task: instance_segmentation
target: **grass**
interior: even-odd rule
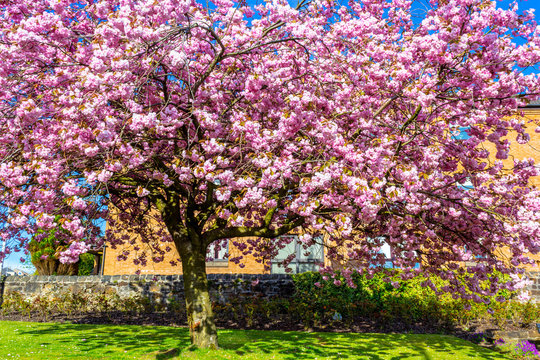
[[[195,350],[190,348],[187,328],[139,326],[88,325],[20,322],[0,322],[0,359],[83,359],[87,360],[110,359],[281,359],[325,359],[428,360],[507,359],[503,355],[454,337],[441,335],[403,334],[360,334],[338,333],[317,333],[241,330],[221,330],[219,333],[220,351]]]

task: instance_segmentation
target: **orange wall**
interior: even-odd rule
[[[170,275],[182,273],[182,268],[178,261],[179,257],[178,253],[172,244],[172,250],[165,254],[164,261],[157,263],[149,260],[146,266],[135,265],[133,262],[133,257],[128,256],[128,260],[122,261],[116,259],[122,252],[124,248],[113,249],[109,246],[106,248],[103,275],[122,275],[135,274],[138,269],[141,274]],[[244,267],[231,261],[207,262],[207,273],[232,273],[258,274],[265,273],[263,262],[257,262],[256,258],[252,256],[245,256],[241,263]],[[229,246],[229,257],[232,258],[242,254],[230,241]],[[171,261],[177,261],[176,267],[171,265]]]
[[[178,274],[182,273],[181,265],[172,266],[169,262],[180,258],[173,245],[171,252],[165,254],[164,262],[154,263],[150,259],[145,267],[133,265],[132,257],[125,261],[118,261],[117,258],[122,252],[123,248],[112,249],[109,245],[106,249],[104,264],[104,275],[116,275],[133,274],[138,270],[143,274],[158,274],[163,275]],[[510,153],[511,157],[503,162],[506,168],[512,168],[514,159],[534,158],[536,162],[540,163],[540,135],[534,132],[536,125],[532,124],[528,126],[528,132],[532,138],[528,144],[518,144],[515,140],[515,134],[508,137],[511,142]],[[263,262],[259,262],[252,256],[247,256],[240,262],[246,266],[242,267],[230,261],[223,263],[207,263],[207,273],[243,273],[252,274],[265,273]],[[526,120],[536,120],[540,121],[540,109],[526,109],[524,116]],[[230,258],[238,256],[241,252],[230,242],[229,247]],[[492,155],[492,159],[494,159],[494,145],[490,143],[482,144],[489,150]],[[532,184],[536,186],[540,186],[540,177],[537,177],[532,180]],[[536,267],[540,267],[540,255],[532,257],[537,261]],[[325,266],[334,265],[327,259],[325,259]]]
[[[511,132],[506,138],[511,142],[509,154],[510,154],[509,158],[503,161],[504,167],[506,169],[512,169],[515,160],[522,160],[526,158],[533,158],[537,164],[540,164],[540,134],[535,132],[536,126],[537,128],[536,122],[540,122],[540,108],[524,109],[524,119],[526,122],[527,128],[527,132],[530,136],[530,141],[526,144],[520,144],[516,142],[516,132]],[[527,266],[526,268],[537,271],[540,270],[540,254],[536,255],[530,255],[529,257],[536,261],[536,265]],[[491,160],[494,160],[496,151],[495,146],[491,143],[486,143],[485,148],[489,150]],[[540,177],[538,176],[531,179],[531,184],[537,187],[540,187]],[[509,255],[508,251],[502,250],[503,254]]]
[[[533,158],[535,162],[540,163],[540,134],[535,132],[537,126],[535,122],[540,122],[540,108],[538,109],[527,109],[524,113],[524,118],[527,128],[527,132],[530,136],[530,141],[526,144],[520,144],[516,142],[516,133],[511,131],[506,138],[511,142],[509,156],[507,160],[503,160],[504,168],[511,169],[515,159],[522,160],[526,158]],[[487,142],[483,146],[490,151],[490,158],[493,162],[495,158],[496,149],[493,143]],[[531,183],[536,186],[540,186],[540,177],[536,177],[532,179]]]

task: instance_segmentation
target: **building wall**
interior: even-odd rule
[[[540,163],[540,134],[535,132],[538,122],[540,122],[540,108],[525,108],[523,118],[526,123],[527,132],[530,136],[530,141],[526,144],[520,144],[516,142],[516,132],[509,132],[509,135],[504,138],[507,139],[511,142],[509,156],[507,160],[503,160],[504,169],[513,169],[514,160],[522,160],[526,158],[533,158],[538,163]],[[494,144],[486,142],[484,146],[490,153],[490,160],[495,160],[495,156],[496,150]],[[540,186],[540,177],[536,177],[532,179],[531,183],[536,186]]]
[[[182,272],[178,254],[173,245],[171,251],[165,254],[163,262],[155,263],[149,260],[146,266],[138,266],[134,264],[131,257],[124,261],[119,261],[118,257],[125,250],[122,248],[113,249],[110,246],[105,249],[103,275],[127,275],[139,273],[142,274],[155,274],[166,275],[181,274]],[[540,134],[535,133],[536,123],[540,121],[540,108],[528,108],[524,110],[524,120],[528,123],[527,130],[531,137],[530,143],[524,144],[518,144],[515,140],[515,133],[510,133],[508,138],[511,142],[510,152],[510,156],[507,160],[503,161],[504,167],[510,170],[513,166],[514,159],[534,158],[536,162],[540,164]],[[265,260],[256,258],[252,256],[245,256],[240,265],[236,264],[231,261],[224,261],[209,263],[207,265],[207,273],[212,274],[260,274],[269,273],[264,268]],[[240,251],[230,241],[229,246],[230,259],[240,255]],[[481,146],[485,146],[490,152],[492,162],[495,158],[495,146],[491,143],[487,142]],[[526,267],[530,270],[540,269],[540,255],[530,256],[538,262],[534,265]],[[540,186],[540,177],[537,177],[532,180],[532,184],[536,186]],[[324,265],[334,267],[337,266],[325,258]],[[176,266],[171,265],[171,261],[177,262]],[[503,255],[509,253],[502,250]],[[131,235],[137,237],[137,234]]]
[[[533,158],[536,164],[540,164],[540,134],[535,132],[538,122],[540,122],[540,108],[525,108],[523,117],[526,124],[527,132],[530,136],[530,141],[526,144],[520,144],[516,142],[516,132],[510,132],[506,138],[511,142],[508,160],[507,159],[503,161],[504,169],[512,169],[514,164],[514,160],[522,160],[528,158]],[[540,271],[540,254],[537,255],[530,255],[530,258],[534,259],[536,263],[532,265],[524,266],[530,271]],[[491,161],[495,160],[495,155],[496,151],[493,143],[487,143],[483,146],[490,152],[490,159]],[[537,187],[540,187],[540,176],[532,178],[531,184]],[[509,256],[509,252],[503,249],[501,252],[504,256]]]
[[[112,249],[110,246],[106,248],[103,275],[127,275],[136,274],[138,270],[140,274],[152,274],[167,275],[182,274],[182,267],[179,261],[179,255],[174,246],[171,246],[171,251],[165,254],[164,261],[156,263],[150,260],[146,266],[138,266],[134,264],[132,258],[128,257],[126,261],[119,261],[117,256],[121,255],[123,248]],[[228,260],[211,262],[207,262],[207,274],[258,274],[269,273],[264,268],[264,260],[253,256],[245,256],[241,263],[237,264]],[[229,241],[229,257],[233,258],[241,255],[240,250]],[[171,265],[171,261],[176,261],[176,266]],[[250,238],[246,238],[246,241]]]

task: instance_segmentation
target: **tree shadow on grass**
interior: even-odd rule
[[[385,359],[398,360],[411,359],[434,360],[442,358],[441,353],[447,359],[484,359],[488,360],[505,359],[502,355],[493,351],[485,349],[466,341],[449,336],[442,335],[368,334],[346,334],[286,332],[245,331],[243,339],[235,339],[236,334],[225,332],[220,335],[220,346],[224,349],[235,350],[238,355],[244,355],[250,353],[280,354],[284,359],[311,359],[315,358],[340,359],[367,359],[380,360]]]
[[[492,360],[505,359],[500,354],[454,337],[442,335],[434,335],[323,333],[312,333],[288,331],[228,330],[219,330],[219,340],[221,349],[235,354],[240,358],[245,355],[278,355],[284,359],[297,360],[318,358],[333,359],[353,359],[396,360],[414,359],[425,360],[450,359],[481,359]],[[132,356],[139,355],[143,358],[154,358],[160,360],[172,359],[181,354],[177,349],[187,349],[190,345],[188,328],[132,326],[61,324],[42,324],[39,328],[20,332],[20,335],[28,336],[30,342],[34,336],[43,340],[55,334],[63,334],[55,337],[54,344],[69,347],[75,340],[80,351],[101,355],[105,358],[126,352]]]
[[[177,349],[187,348],[190,344],[189,333],[187,328],[165,327],[135,326],[97,325],[65,324],[41,324],[38,329],[20,331],[20,336],[28,336],[31,342],[33,337],[44,340],[55,334],[62,336],[55,336],[53,341],[56,346],[65,346],[66,348],[75,342],[82,352],[101,355],[104,359],[108,356],[118,355],[125,352],[131,355],[151,356],[159,360],[171,359],[178,355]]]

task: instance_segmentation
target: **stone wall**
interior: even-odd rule
[[[155,303],[165,304],[171,300],[183,301],[183,275],[120,275],[106,276],[9,276],[0,278],[0,305],[4,294],[17,292],[26,297],[31,297],[47,295],[56,296],[67,293],[97,293],[118,294],[121,298],[140,297],[146,297]],[[252,296],[289,298],[293,295],[294,287],[291,276],[283,274],[208,274],[211,296],[214,301],[224,303],[233,297],[244,296]],[[540,303],[540,272],[529,272],[528,277],[532,282],[528,289],[533,300]]]
[[[527,276],[531,282],[531,283],[528,287],[528,289],[532,299],[536,302],[540,302],[540,272],[529,272],[528,271]]]
[[[142,296],[149,298],[151,302],[165,304],[172,300],[177,301],[183,301],[183,275],[122,275],[106,276],[6,276],[0,282],[0,296],[15,292],[21,293],[24,297],[31,297],[48,295],[54,297],[68,292],[75,293],[104,293],[111,294],[115,293],[122,298],[126,298]],[[274,274],[208,274],[211,298],[215,301],[224,303],[232,297],[249,295],[267,297],[279,297],[286,298],[291,296],[294,288],[290,275]]]

